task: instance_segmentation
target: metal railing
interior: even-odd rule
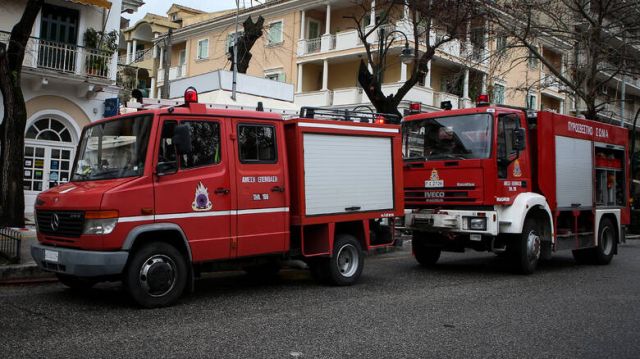
[[[313,38],[315,39],[310,39],[306,40],[306,54],[320,52],[321,46],[321,38]]]
[[[25,55],[23,66],[34,68],[38,68],[65,73],[106,78],[110,78],[110,67],[114,54],[107,51],[87,48],[77,45],[45,40],[38,38],[30,37],[25,48]],[[7,44],[10,38],[10,33],[2,31],[0,31],[0,42]]]
[[[4,257],[11,263],[20,263],[20,252],[22,237],[21,233],[12,229],[8,228],[0,228],[0,256]]]

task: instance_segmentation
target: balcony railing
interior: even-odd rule
[[[306,40],[306,54],[308,54],[320,52],[321,46],[321,38],[313,38],[315,39],[310,39]]]
[[[170,67],[169,70],[169,81],[172,81],[186,76],[187,75],[186,70],[186,65],[181,65],[179,66]],[[157,76],[157,80],[159,83],[164,81],[164,68],[159,68]]]
[[[28,41],[25,50],[25,54],[23,66],[30,68],[38,68],[63,73],[74,74],[84,76],[90,76],[102,78],[113,78],[111,69],[112,61],[115,55],[109,52],[95,49],[91,49],[76,45],[57,42],[31,37]],[[10,37],[10,33],[6,32],[0,32],[0,42],[8,44]]]
[[[128,62],[127,56],[126,54],[118,56],[118,64],[128,64],[137,63],[152,59],[153,58],[153,54],[152,50],[148,49],[146,50],[140,50],[135,53],[131,62]]]

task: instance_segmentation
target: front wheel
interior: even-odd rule
[[[522,274],[532,274],[536,269],[541,252],[542,239],[540,235],[541,232],[535,219],[531,218],[527,218],[524,223],[522,232],[518,237],[514,238],[514,251],[512,252],[515,270]]]
[[[611,262],[617,246],[617,230],[610,218],[605,217],[600,222],[598,233],[598,247],[593,248],[594,254],[594,263],[600,265],[605,265]]]
[[[164,307],[175,303],[183,293],[187,282],[187,266],[184,256],[172,245],[162,242],[147,244],[135,251],[132,258],[125,271],[124,282],[125,287],[136,303],[147,308]]]
[[[419,239],[415,235],[412,241],[412,250],[416,260],[421,266],[426,267],[430,267],[434,266],[439,259],[441,254],[441,248],[439,247],[427,246],[424,241]]]

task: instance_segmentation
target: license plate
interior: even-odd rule
[[[479,234],[471,234],[470,236],[470,240],[473,241],[480,241],[482,240],[482,236]]]
[[[45,250],[44,257],[45,261],[53,262],[57,263],[58,261],[58,255],[59,253],[57,251]]]

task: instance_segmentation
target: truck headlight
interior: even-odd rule
[[[477,230],[482,231],[486,230],[487,226],[486,217],[469,217],[468,222],[468,228],[471,230]]]
[[[84,225],[83,234],[95,234],[99,235],[110,234],[115,228],[117,224],[118,220],[118,211],[90,211],[85,213],[85,221]]]

